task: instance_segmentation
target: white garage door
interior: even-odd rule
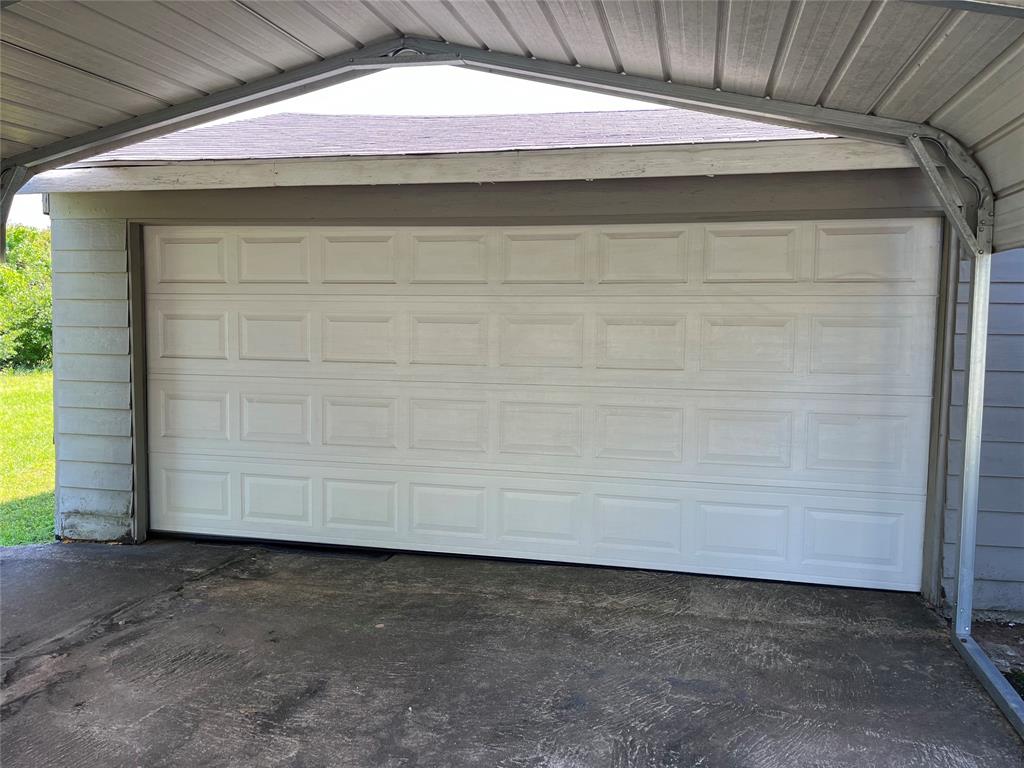
[[[149,227],[145,232],[152,528],[158,530],[593,563],[913,590],[919,587],[926,480],[939,240],[938,221],[917,219],[584,227],[386,228]]]

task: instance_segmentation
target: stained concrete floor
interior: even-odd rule
[[[0,559],[3,679],[0,761],[4,767],[114,766],[293,766],[611,768],[897,766],[1024,767],[1024,747],[948,643],[943,624],[913,595],[636,571],[409,555],[380,556],[251,546],[155,542],[143,546],[49,545],[4,550]]]

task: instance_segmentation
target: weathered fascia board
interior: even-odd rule
[[[127,191],[306,186],[330,186],[580,180],[651,177],[672,177],[884,169],[916,167],[912,154],[903,146],[832,138],[637,147],[615,147],[449,154],[240,161],[191,161],[157,165],[101,166],[59,169],[37,175],[22,189],[25,193]]]

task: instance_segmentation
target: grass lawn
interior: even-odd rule
[[[52,371],[15,372],[1,371],[0,376],[0,495],[0,546],[50,541],[54,538],[54,464],[52,387],[53,381]]]

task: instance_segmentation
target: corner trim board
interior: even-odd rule
[[[147,539],[149,524],[148,442],[147,429],[148,420],[146,335],[144,258],[142,224],[128,223],[128,270],[131,407],[133,467],[133,508],[131,538],[134,543],[142,543]]]

